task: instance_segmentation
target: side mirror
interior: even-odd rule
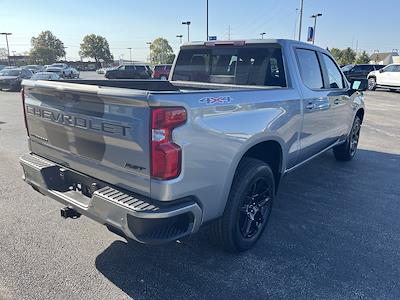
[[[383,69],[379,69],[379,73],[383,73],[385,71]]]
[[[366,79],[354,79],[350,81],[350,85],[352,90],[359,91],[366,91],[368,88],[368,80]]]

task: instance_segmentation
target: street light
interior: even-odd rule
[[[300,0],[300,7],[299,22],[299,26],[298,39],[300,42],[301,38],[302,24],[303,15],[303,12],[304,0]]]
[[[210,40],[209,39],[209,7],[208,0],[206,0],[206,41]]]
[[[152,43],[150,42],[146,42],[147,45],[149,45],[149,62],[151,63],[152,62],[151,57],[151,47]]]
[[[180,39],[180,44],[182,44],[182,41],[183,35],[176,35],[176,37]]]
[[[267,33],[263,32],[261,34],[260,32],[261,39],[264,39],[264,35]]]
[[[10,62],[10,55],[9,46],[8,39],[8,35],[12,35],[12,33],[3,32],[1,33],[0,34],[1,35],[5,35],[6,39],[7,49],[8,57],[7,55],[8,60],[8,64],[9,66],[11,65]]]
[[[188,33],[187,38],[188,43],[190,40],[189,36],[190,30],[189,29],[191,22],[189,21],[185,21],[187,22],[182,22],[182,25],[187,25],[187,35]]]
[[[132,64],[132,48],[130,47],[126,48],[129,49],[130,53],[130,61]]]
[[[65,58],[64,56],[65,62],[67,62],[66,51],[65,50],[69,47],[65,47],[64,45]]]
[[[315,40],[316,30],[317,18],[323,15],[320,13],[316,14],[315,14],[310,17],[313,18],[314,18],[314,31],[313,35],[312,44],[314,44]]]

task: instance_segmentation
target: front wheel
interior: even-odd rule
[[[342,161],[350,161],[355,156],[358,144],[360,134],[361,126],[361,120],[357,115],[354,120],[352,128],[348,137],[345,143],[342,144],[333,148],[334,155],[337,160]]]
[[[373,78],[369,78],[368,81],[368,90],[372,91],[376,90],[376,79],[372,77]]]
[[[269,165],[259,160],[251,158],[245,158],[240,164],[236,173],[231,189],[223,216],[212,225],[212,233],[214,240],[226,250],[230,252],[241,252],[252,248],[261,236],[266,227],[270,217],[275,191],[275,183],[273,173]]]

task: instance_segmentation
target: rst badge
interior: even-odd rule
[[[225,104],[231,103],[233,101],[232,97],[228,96],[219,96],[217,97],[204,97],[199,100],[199,104],[200,103],[208,105]]]

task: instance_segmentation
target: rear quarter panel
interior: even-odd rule
[[[203,221],[208,221],[221,215],[224,209],[235,171],[240,160],[247,150],[261,142],[271,140],[279,142],[283,151],[283,166],[290,166],[295,164],[299,149],[299,136],[301,128],[301,109],[298,92],[291,88],[239,90],[196,92],[185,92],[179,95],[173,94],[151,94],[149,100],[149,106],[184,106],[187,111],[188,117],[187,123],[173,131],[174,142],[181,146],[183,150],[182,172],[178,178],[168,181],[151,180],[151,196],[156,199],[166,201],[188,196],[195,196],[199,201],[203,209]],[[210,97],[220,99],[220,103],[207,103]]]

